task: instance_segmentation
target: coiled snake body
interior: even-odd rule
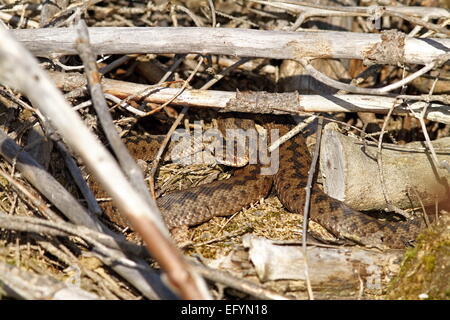
[[[186,225],[190,226],[199,224],[208,220],[215,216],[223,216],[230,215],[268,195],[273,184],[281,202],[290,212],[302,214],[305,201],[305,190],[311,160],[303,136],[299,134],[281,145],[279,151],[279,169],[274,176],[261,175],[259,165],[248,165],[241,169],[236,170],[234,176],[229,179],[199,186],[186,190],[172,192],[157,199],[157,203],[165,222],[170,229]],[[416,220],[401,222],[383,222],[360,212],[353,210],[340,201],[330,197],[317,187],[313,186],[311,195],[310,218],[324,227],[335,236],[368,246],[382,248],[402,248],[409,244],[415,239],[423,224],[420,220]],[[158,146],[149,147],[154,142],[135,139],[127,143],[132,154],[141,159],[148,160],[152,157],[150,150]],[[280,135],[286,133],[288,129],[286,125],[272,122],[265,125],[269,128],[276,128],[280,130]]]

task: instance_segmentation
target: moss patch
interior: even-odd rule
[[[424,231],[418,239],[416,248],[409,249],[406,253],[399,275],[390,283],[387,298],[394,299],[441,299],[450,300],[450,217],[448,216],[442,218],[438,224]]]

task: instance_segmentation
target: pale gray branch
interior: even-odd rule
[[[228,55],[246,57],[262,57],[280,59],[320,58],[366,59],[374,47],[382,41],[382,35],[361,33],[328,31],[324,32],[292,32],[221,28],[163,28],[106,27],[102,28],[89,28],[89,35],[93,49],[98,54],[160,53],[177,53],[181,54],[190,53]],[[76,35],[72,29],[59,28],[57,29],[33,29],[11,30],[15,38],[26,46],[34,55],[49,57],[61,55],[73,55],[77,53],[75,47]],[[450,39],[431,38],[427,39],[406,38],[402,59],[403,63],[424,64],[431,62],[438,56],[449,52]]]

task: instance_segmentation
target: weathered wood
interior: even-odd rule
[[[391,250],[383,252],[355,247],[344,247],[338,248],[309,246],[307,250],[308,273],[313,289],[320,290],[319,288],[342,288],[349,289],[358,292],[362,284],[365,289],[380,291],[395,276],[399,269],[403,254],[403,250]],[[249,248],[250,258],[261,281],[282,280],[306,280],[303,249],[301,245],[282,245],[260,237],[248,236],[244,241],[244,245]]]
[[[168,28],[106,27],[102,28],[89,28],[89,35],[94,51],[98,54],[162,53],[184,53],[215,54],[248,57],[262,57],[278,59],[323,58],[366,59],[374,48],[382,41],[382,35],[376,34],[329,31],[325,32],[292,32],[223,28]],[[57,29],[34,29],[10,30],[15,38],[26,46],[34,55],[41,56],[73,55],[77,53],[74,45],[77,37],[75,29],[69,28],[59,28]],[[449,52],[450,39],[431,38],[427,39],[405,38],[401,59],[405,63],[425,64],[431,62],[439,56]]]
[[[195,107],[211,107],[220,109],[224,112],[249,112],[281,114],[289,114],[303,112],[362,112],[387,113],[395,103],[400,103],[399,99],[394,97],[351,94],[333,95],[305,95],[294,92],[278,93],[256,92],[232,92],[213,90],[185,90],[179,95],[179,89],[159,86],[152,86],[110,79],[102,78],[102,85],[105,92],[124,99],[132,95],[135,99],[155,103],[164,103],[170,100],[172,105]],[[71,73],[49,72],[50,76],[59,88],[66,91],[72,91],[87,84],[84,76],[78,73]],[[446,104],[436,103],[430,103],[427,108],[426,119],[450,124],[450,113]],[[410,101],[408,108],[420,113],[421,109],[428,104],[422,101],[411,102]],[[393,114],[401,114],[411,112],[402,106],[397,106]]]
[[[305,2],[297,4],[293,3],[269,2],[268,5],[288,10],[295,13],[299,13],[306,12],[310,16],[339,16],[338,12],[343,16],[369,16],[374,9],[373,7],[353,6],[331,6],[329,2],[325,7],[321,1],[319,4]],[[450,13],[446,8],[415,6],[384,6],[380,9],[388,10],[399,13],[413,16],[426,17],[431,19],[436,18],[450,17]]]
[[[330,196],[343,201],[351,207],[358,210],[386,209],[386,202],[383,194],[377,161],[377,146],[371,145],[363,145],[361,141],[344,135],[335,130],[336,124],[328,124],[325,128],[322,140],[320,161],[322,174],[324,178],[324,189]],[[448,186],[450,175],[445,169],[436,168],[426,147],[425,143],[416,142],[405,145],[403,149],[390,150],[388,146],[384,147],[382,153],[383,173],[388,200],[396,207],[403,209],[421,206],[420,199],[424,205],[434,205],[436,200],[441,201],[447,200],[450,196]],[[446,149],[447,153],[438,153],[439,162],[445,160],[450,161],[450,138],[446,137],[433,142],[433,146],[437,149]]]
[[[15,164],[16,168],[20,171],[24,178],[28,181],[71,220],[77,224],[86,226],[96,231],[105,230],[99,222],[91,216],[87,210],[85,210],[77,200],[38,163],[26,152],[21,150],[19,146],[3,132],[0,130],[0,155],[10,163]]]
[[[86,291],[76,286],[66,282],[59,281],[49,276],[38,275],[21,269],[0,261],[0,288],[4,290],[8,296],[18,299],[39,300],[96,300],[100,298],[96,295]]]

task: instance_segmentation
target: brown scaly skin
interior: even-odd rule
[[[157,203],[165,222],[170,229],[188,225],[192,226],[205,222],[215,216],[225,216],[230,215],[266,196],[274,183],[277,194],[283,205],[291,212],[303,214],[305,199],[305,189],[311,160],[303,136],[299,135],[289,140],[280,147],[279,154],[279,170],[274,176],[260,175],[260,167],[256,165],[249,165],[242,169],[237,170],[232,178],[223,181],[219,181],[185,190],[172,192],[157,199]],[[348,240],[371,247],[383,248],[403,248],[411,243],[424,225],[419,221],[395,222],[382,222],[374,218],[351,209],[341,202],[328,196],[316,186],[312,190],[309,216],[314,221],[320,224],[337,237]],[[160,142],[146,139],[135,139],[127,143],[132,154],[141,159],[147,160],[152,158],[151,154],[158,148]],[[113,212],[110,203],[105,211],[112,220],[122,225],[123,221],[118,214]],[[265,127],[279,129],[281,134],[287,133],[287,126],[268,122]]]
[[[337,237],[347,239],[370,247],[387,248],[403,248],[413,241],[424,224],[417,220],[405,222],[383,222],[360,212],[353,210],[340,201],[330,197],[316,186],[313,186],[311,194],[311,202],[309,215],[312,220],[320,224]],[[304,139],[300,134],[281,145],[279,152],[280,156],[280,169],[274,177],[274,183],[279,198],[283,205],[291,212],[303,214],[305,199],[305,189],[311,161]]]
[[[260,170],[259,166],[254,165],[250,165],[235,172],[234,176],[229,179],[198,186],[190,189],[172,192],[157,199],[157,204],[167,225],[170,229],[186,225],[191,226],[200,224],[209,220],[215,216],[223,216],[230,215],[255,202],[262,198],[267,196],[272,186],[272,177],[259,175]]]

